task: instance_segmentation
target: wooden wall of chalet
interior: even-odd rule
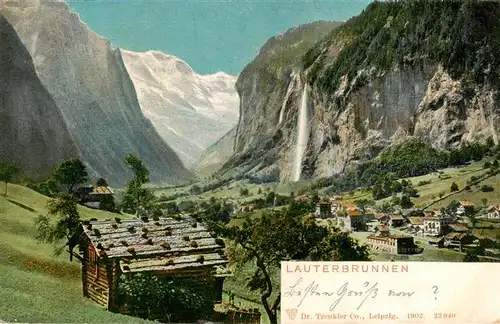
[[[108,307],[109,299],[109,287],[110,289],[109,281],[110,277],[107,270],[109,266],[102,261],[98,261],[95,249],[91,243],[88,243],[82,246],[83,253],[82,270],[82,276],[83,292],[84,296],[93,300],[103,306]]]

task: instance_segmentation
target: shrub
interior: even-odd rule
[[[431,183],[431,180],[421,180],[423,181],[419,181],[417,185],[418,186],[422,186],[427,185]]]
[[[490,192],[494,191],[494,188],[492,186],[488,185],[484,185],[481,187],[481,191],[484,192]]]
[[[220,238],[216,238],[215,241],[216,244],[220,246],[224,246],[225,245],[224,240]]]
[[[454,181],[450,187],[450,191],[453,192],[455,192],[459,190],[459,187],[458,186]]]
[[[133,316],[151,320],[157,320],[164,323],[181,322],[197,322],[198,320],[209,319],[213,310],[213,296],[212,286],[200,285],[198,281],[192,279],[172,278],[160,278],[147,274],[142,273],[129,276],[121,276],[119,280],[118,289],[118,300],[121,304],[125,304]],[[166,265],[172,265],[173,260],[169,260]]]

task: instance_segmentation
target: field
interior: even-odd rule
[[[33,220],[39,214],[45,214],[47,198],[27,188],[9,184],[8,189],[8,197],[0,197],[0,301],[0,318],[5,321],[12,322],[49,322],[82,323],[87,322],[112,323],[136,323],[145,322],[139,319],[108,312],[82,296],[81,275],[80,267],[78,262],[69,263],[67,253],[55,258],[52,246],[38,243],[34,240],[35,231]],[[114,214],[88,209],[81,206],[80,211],[82,218],[113,218]]]

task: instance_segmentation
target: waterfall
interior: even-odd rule
[[[292,79],[289,84],[287,90],[282,106],[280,112],[279,116],[279,120],[278,124],[279,126],[282,122],[284,115],[285,108],[291,93],[293,88],[293,76],[292,74]]]
[[[302,165],[302,161],[305,150],[307,145],[308,137],[308,128],[307,121],[308,123],[307,108],[308,100],[307,85],[305,85],[302,95],[297,122],[297,140],[296,145],[295,158],[293,166],[293,181],[299,181],[301,176]]]

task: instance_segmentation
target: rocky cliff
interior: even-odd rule
[[[172,147],[181,159],[186,167],[192,167],[195,162],[208,147],[216,142],[237,124],[239,99],[235,87],[236,77],[222,72],[210,75],[199,75],[184,61],[174,56],[157,51],[152,51],[141,53],[121,50],[125,65],[134,84],[143,113],[152,123],[161,137]]]
[[[284,64],[272,71],[262,64],[252,67],[265,54],[266,45],[257,58],[243,71],[236,85],[241,97],[241,113],[235,144],[235,154],[225,165],[224,170],[236,168],[243,172],[262,173],[279,168],[281,181],[297,180],[293,172],[295,167],[300,169],[298,178],[320,178],[343,172],[351,164],[372,159],[385,147],[411,137],[422,139],[438,149],[447,149],[490,138],[497,144],[500,121],[500,103],[498,93],[500,65],[498,36],[500,32],[500,2],[469,2],[417,0],[409,2],[373,3],[360,14],[335,29],[325,38],[302,56],[302,62],[293,68]],[[297,157],[297,149],[299,141],[305,141],[305,151]],[[304,122],[298,121],[301,106],[306,117]]]
[[[77,154],[76,148],[67,129],[64,119],[55,102],[41,83],[36,74],[31,57],[25,47],[12,27],[0,13],[0,153],[0,162],[9,162],[14,163],[20,167],[24,173],[36,178],[48,176],[51,172],[54,165],[64,158]]]
[[[132,174],[122,160],[129,153],[137,154],[149,168],[152,181],[173,183],[187,179],[191,176],[173,150],[163,141],[147,118],[142,114],[133,84],[124,65],[120,51],[111,47],[109,41],[92,32],[65,3],[56,0],[41,0],[19,1],[0,0],[0,10],[13,26],[33,58],[36,71],[42,83],[47,89],[64,115],[69,130],[84,160],[96,174],[105,178],[114,186],[123,185]]]

